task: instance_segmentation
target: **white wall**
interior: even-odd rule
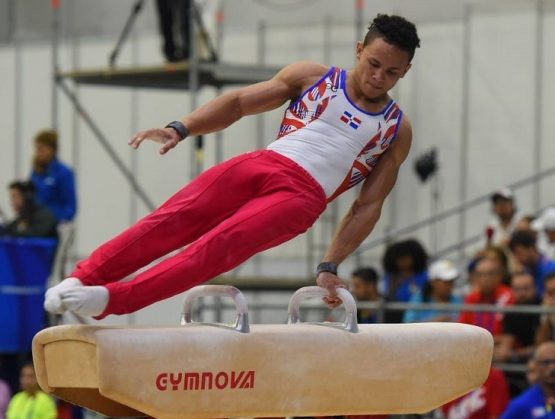
[[[549,46],[555,41],[555,14],[548,9],[545,17],[544,80],[544,101],[542,109],[535,109],[535,2],[517,2],[518,7],[500,8],[493,12],[474,5],[470,21],[471,54],[469,62],[463,62],[463,41],[464,27],[458,7],[456,19],[423,22],[418,25],[423,47],[416,54],[413,68],[393,92],[414,126],[414,145],[408,160],[402,168],[398,183],[371,238],[380,236],[386,229],[404,226],[429,216],[431,209],[431,184],[422,185],[414,176],[413,163],[416,157],[434,145],[440,151],[439,210],[453,207],[460,202],[459,179],[466,174],[468,200],[534,173],[533,126],[536,111],[542,114],[542,168],[552,166],[555,147],[551,134],[555,128],[551,115],[555,110],[555,99],[549,93],[555,89],[555,54]],[[129,150],[126,142],[135,130],[161,125],[190,111],[188,92],[176,92],[83,86],[78,89],[79,98],[127,166],[133,169],[138,181],[157,205],[189,180],[191,145],[183,144],[167,156],[159,157],[156,145],[146,144],[138,151]],[[98,245],[131,224],[147,212],[90,131],[77,116],[64,96],[59,92],[60,111],[61,158],[75,167],[78,181],[79,209],[76,254],[85,256]],[[0,140],[0,185],[28,174],[34,133],[49,125],[51,108],[50,49],[47,40],[0,47],[0,125],[4,134]],[[268,21],[266,62],[279,65],[300,59],[328,60],[333,64],[348,67],[353,64],[354,26],[344,18],[332,18],[330,51],[325,51],[322,17],[334,10],[330,2],[316,14],[313,8],[301,9],[294,17],[307,23],[293,28],[283,12],[260,11],[258,2],[254,9]],[[226,32],[222,52],[225,62],[254,63],[257,55],[256,20],[248,19],[242,27],[239,21],[248,10],[249,1],[241,1],[236,8],[228,8]],[[104,67],[115,38],[97,37],[70,38],[61,45],[62,69]],[[293,276],[305,274],[306,239],[302,237],[267,253],[261,264],[248,263],[239,273],[248,274],[260,268],[266,275]],[[151,30],[142,29],[122,52],[119,65],[160,63],[159,37]],[[225,158],[256,148],[256,117],[248,117],[225,131],[223,147]],[[436,230],[422,229],[413,235],[429,246],[431,233],[437,233],[438,249],[457,242],[458,219],[454,217],[437,225]],[[466,67],[470,71],[469,104],[468,167],[461,161],[463,79]],[[485,204],[468,212],[466,237],[481,231],[489,216],[489,206]],[[283,109],[264,115],[265,126],[264,145],[274,139]],[[553,177],[541,182],[541,207],[555,202]],[[531,187],[517,192],[518,205],[525,211],[536,210]],[[206,140],[206,166],[215,164],[215,139],[211,134]],[[365,255],[365,262],[378,265],[383,247]],[[344,213],[355,193],[350,192],[339,201],[340,213]],[[330,234],[321,225],[316,227],[316,236],[326,241]],[[199,101],[204,102],[216,93],[208,88],[201,91]],[[383,4],[385,12],[399,11],[400,2]],[[0,207],[8,211],[7,193],[0,193]],[[368,18],[376,12],[368,6],[366,13]],[[353,265],[351,260],[343,270],[347,274]],[[165,310],[163,305],[150,310]]]

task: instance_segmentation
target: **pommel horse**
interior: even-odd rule
[[[289,306],[289,325],[249,325],[246,299],[236,288],[228,286],[200,286],[189,291],[185,297],[180,327],[129,327],[69,325],[49,328],[38,333],[33,340],[33,355],[38,381],[44,391],[70,402],[111,417],[144,416],[173,419],[193,418],[288,416],[325,416],[349,414],[395,414],[427,412],[480,386],[489,374],[493,348],[493,337],[485,330],[474,326],[452,323],[396,324],[357,325],[355,300],[347,290],[338,290],[346,311],[345,323],[308,323],[300,321],[300,301],[310,297],[324,297],[327,291],[318,287],[303,287],[292,296]],[[198,296],[228,296],[234,299],[237,309],[236,325],[209,324],[193,322],[192,304]]]

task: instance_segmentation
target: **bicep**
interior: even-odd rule
[[[239,108],[242,116],[250,115],[275,109],[281,106],[294,96],[295,91],[289,86],[279,79],[272,79],[267,81],[262,82],[237,90],[235,93]]]
[[[327,67],[319,64],[308,62],[298,62],[285,67],[275,75],[272,79],[239,89],[235,92],[241,111],[241,115],[248,115],[278,108],[288,101],[297,98],[301,93],[304,86],[314,79],[322,76],[327,71]]]

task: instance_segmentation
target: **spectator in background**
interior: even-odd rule
[[[479,388],[454,401],[450,402],[442,407],[442,411],[445,419],[499,419],[509,403],[509,391],[507,382],[502,371],[492,368],[488,377],[484,384]]]
[[[38,203],[47,207],[54,215],[58,222],[65,222],[72,221],[75,217],[77,205],[75,186],[75,181],[73,171],[66,165],[59,161],[57,157],[58,145],[58,136],[56,131],[52,130],[45,130],[38,133],[34,140],[35,150],[35,154],[33,160],[33,170],[31,175],[31,179],[35,186],[37,191],[37,199]]]
[[[159,27],[163,40],[163,52],[165,57],[168,62],[175,62],[188,59],[190,54],[190,41],[189,30],[191,23],[191,18],[190,9],[192,0],[157,0],[156,2],[158,11]]]
[[[458,270],[450,260],[440,260],[432,263],[428,271],[428,275],[429,279],[422,292],[418,291],[412,295],[410,302],[417,303],[445,303],[458,304],[462,303],[462,298],[458,296],[453,295],[453,289],[455,281],[460,275]],[[423,322],[442,322],[455,321],[459,318],[459,313],[454,311],[444,311],[433,309],[428,310],[409,310],[405,312],[404,323]]]
[[[527,271],[534,276],[535,282],[539,293],[543,293],[544,287],[544,279],[547,274],[555,270],[555,262],[549,259],[538,250],[534,234],[526,231],[516,231],[510,239],[509,246],[514,257],[519,264]]]
[[[547,341],[555,340],[555,314],[546,313],[541,316],[541,321],[536,338],[536,344],[540,344]],[[545,277],[544,281],[543,306],[555,310],[555,272],[552,272]]]
[[[514,232],[515,231],[529,231],[535,233],[535,231],[532,225],[536,218],[535,216],[527,214],[528,215],[523,215],[518,221],[515,226]]]
[[[540,315],[536,313],[507,313],[504,318],[503,325],[504,332],[495,351],[495,360],[504,362],[511,361],[519,362],[526,361],[533,353],[536,335],[540,322]],[[541,305],[541,299],[536,290],[534,278],[528,272],[517,272],[512,275],[511,282],[511,288],[515,297],[515,305]]]
[[[6,411],[10,400],[11,394],[10,388],[9,386],[4,380],[0,379],[0,419],[6,419]]]
[[[529,386],[532,386],[538,383],[538,372],[536,363],[534,357],[533,357],[528,360],[527,365],[526,378]]]
[[[0,235],[4,235],[16,237],[57,237],[56,221],[53,215],[48,209],[37,204],[35,198],[35,190],[34,186],[31,182],[15,181],[9,185],[10,199],[13,210],[16,216],[14,220],[3,226],[0,226]]]
[[[371,267],[363,267],[355,270],[351,276],[351,290],[358,302],[370,301],[371,302],[380,300],[381,298],[378,291],[378,275],[375,269]],[[357,315],[358,323],[377,323],[376,310],[366,309],[357,309]]]
[[[498,362],[513,363],[525,363],[532,355],[535,348],[536,334],[538,330],[540,322],[540,314],[536,313],[506,313],[504,319],[504,332],[494,350],[494,360]],[[512,275],[511,282],[511,288],[515,296],[515,305],[537,305],[541,304],[541,297],[537,294],[534,279],[529,273],[523,272],[517,272]],[[507,372],[506,376],[509,382],[512,396],[516,396],[528,387],[528,382],[526,378],[526,373],[515,371],[513,372]]]
[[[538,376],[538,383],[521,395],[512,401],[502,417],[504,419],[525,419],[550,418],[554,416],[555,388],[555,342],[545,342],[538,347],[535,353],[534,358]]]
[[[473,282],[476,288],[465,299],[465,304],[492,304],[500,306],[506,306],[514,304],[514,296],[510,288],[502,284],[503,277],[504,273],[502,264],[497,260],[490,258],[485,258],[478,261],[472,275]],[[504,317],[503,313],[483,312],[462,312],[459,321],[463,323],[475,325],[486,329],[491,332],[497,343],[499,336],[503,335],[503,321]]]
[[[385,274],[384,277],[384,295],[388,301],[393,301],[408,302],[413,294],[419,291],[421,292],[426,284],[428,279],[427,271],[428,257],[427,253],[421,244],[414,239],[410,239],[392,244],[387,248],[382,261]],[[386,323],[398,323],[402,322],[404,313],[401,311],[386,312]]]
[[[495,218],[486,226],[486,240],[487,246],[495,245],[503,247],[507,245],[514,230],[516,225],[520,218],[518,215],[513,193],[509,188],[502,188],[494,193],[491,197],[492,208]]]
[[[7,415],[7,419],[57,419],[58,413],[54,399],[40,390],[37,381],[33,364],[29,362],[22,367],[20,374],[20,385],[22,391],[14,395],[8,406]]]
[[[510,265],[509,258],[506,251],[502,247],[498,246],[488,246],[479,253],[477,259],[476,257],[475,263],[484,258],[488,259],[492,259],[497,261],[501,264],[501,268],[503,272],[503,278],[502,283],[505,285],[510,286]]]
[[[540,216],[531,223],[531,227],[538,235],[537,246],[540,252],[550,259],[555,261],[555,207],[551,207],[544,210]]]

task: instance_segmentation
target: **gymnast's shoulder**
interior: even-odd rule
[[[294,62],[284,67],[276,74],[275,78],[286,81],[290,84],[297,85],[303,85],[312,81],[312,83],[323,77],[330,69],[330,67],[316,62],[304,60],[302,61]]]

